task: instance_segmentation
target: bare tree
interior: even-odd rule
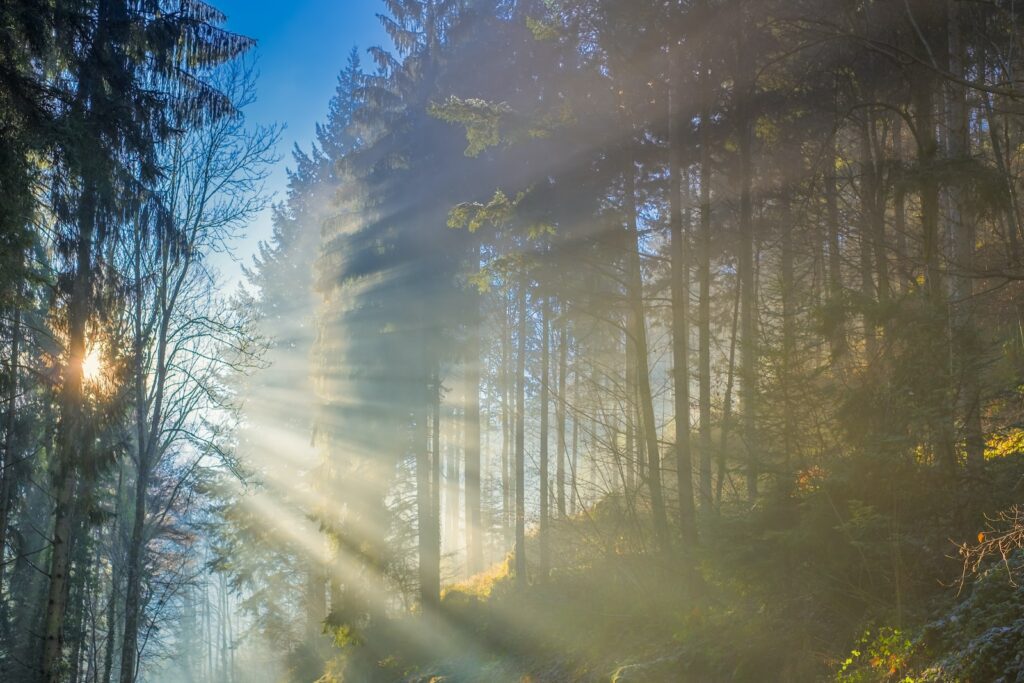
[[[169,142],[163,150],[164,179],[157,198],[141,210],[128,257],[133,278],[133,364],[136,478],[132,529],[128,551],[120,683],[132,683],[137,676],[142,595],[147,543],[159,527],[147,526],[147,512],[151,512],[150,487],[153,472],[169,454],[181,454],[190,445],[205,453],[214,444],[210,414],[227,408],[218,380],[224,372],[251,363],[256,349],[245,314],[217,307],[214,297],[215,278],[202,259],[218,250],[268,203],[261,184],[275,156],[278,127],[249,128],[238,114],[186,132]],[[252,68],[235,63],[218,75],[221,87],[239,110],[254,99]],[[171,501],[152,501],[166,507]]]

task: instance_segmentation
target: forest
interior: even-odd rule
[[[1024,682],[1024,164],[1024,9],[1013,0],[364,0],[357,11],[379,18],[385,45],[353,47],[330,101],[302,103],[322,115],[313,140],[281,154],[281,126],[255,123],[247,113],[259,95],[258,40],[229,30],[225,13],[202,0],[3,0],[0,4],[0,681],[14,683],[479,683],[797,681]],[[257,217],[270,212],[273,233],[251,255],[240,246]],[[267,177],[286,163],[287,191],[267,192]],[[236,282],[222,272],[232,257],[245,265]]]

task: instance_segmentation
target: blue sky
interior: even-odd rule
[[[383,3],[377,0],[213,0],[213,4],[228,16],[226,29],[255,38],[258,42],[256,53],[258,72],[257,101],[246,110],[246,117],[257,124],[279,123],[286,125],[279,148],[282,157],[267,182],[267,189],[276,193],[278,199],[283,198],[287,180],[285,170],[291,163],[291,151],[295,142],[307,150],[314,136],[315,124],[325,119],[329,100],[335,88],[337,76],[353,46],[359,47],[365,68],[371,65],[365,50],[370,46],[387,44],[387,38],[375,14],[383,10]],[[269,210],[259,217],[250,227],[245,238],[237,241],[235,257],[248,265],[259,241],[270,237]],[[226,280],[236,281],[240,273],[238,266],[225,261],[217,264]]]

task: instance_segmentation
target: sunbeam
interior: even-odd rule
[[[1021,680],[1024,570],[1024,209],[1024,15],[1007,0],[393,0],[358,2],[231,0],[6,0],[0,4],[0,682],[18,683],[504,683]]]

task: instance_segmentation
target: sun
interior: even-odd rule
[[[83,360],[82,367],[83,380],[92,382],[101,378],[103,369],[100,351],[99,347],[91,347],[88,351]]]

